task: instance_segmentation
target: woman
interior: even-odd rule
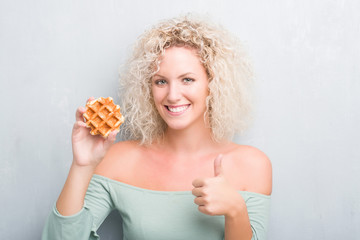
[[[117,132],[112,132],[107,139],[90,135],[83,121],[84,107],[78,108],[72,136],[73,160],[65,185],[44,228],[43,239],[99,239],[96,230],[112,209],[118,209],[123,219],[123,239],[224,239],[228,240],[253,239],[265,239],[272,182],[271,163],[264,153],[253,147],[236,144],[230,141],[235,131],[243,130],[248,117],[251,79],[251,71],[240,45],[230,34],[221,28],[188,16],[164,21],[144,33],[140,38],[121,78],[122,111],[127,121],[121,129],[129,141],[114,143]]]

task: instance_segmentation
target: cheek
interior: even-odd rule
[[[206,101],[207,96],[208,98],[209,92],[209,91],[207,87],[200,87],[202,88],[198,88],[195,92],[194,90],[193,96],[197,96],[196,97],[199,101],[204,102],[205,105]]]
[[[161,90],[161,89],[156,88],[152,88],[152,94],[155,105],[161,104],[161,102],[163,99],[163,94]]]
[[[206,90],[202,92],[201,96],[202,106],[204,111],[206,111],[207,107],[206,106],[206,101],[209,95],[209,92],[206,88]]]

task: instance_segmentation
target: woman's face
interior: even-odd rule
[[[163,119],[167,124],[169,128],[178,130],[194,126],[204,126],[204,114],[206,110],[206,98],[208,95],[208,79],[205,69],[196,54],[196,50],[186,47],[171,47],[166,50],[164,55],[161,59],[160,66],[160,70],[152,77],[152,92],[157,110]]]

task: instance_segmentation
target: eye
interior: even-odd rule
[[[155,85],[163,85],[167,83],[166,80],[159,79],[161,80],[155,80]]]
[[[194,82],[194,79],[189,78],[185,78],[183,79],[184,83],[189,83]]]

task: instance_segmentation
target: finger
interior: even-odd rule
[[[76,121],[74,125],[74,129],[77,129],[83,127],[87,127],[86,123],[85,123],[82,121]]]
[[[214,163],[214,175],[215,177],[221,175],[222,175],[223,172],[222,167],[222,158],[223,158],[222,154],[220,154],[215,158]]]
[[[204,206],[206,204],[206,200],[202,197],[198,197],[194,199],[194,203],[200,206]]]
[[[204,214],[208,214],[205,207],[203,206],[198,206],[198,210],[202,213]]]
[[[74,124],[73,129],[73,133],[77,133],[82,127],[87,127],[87,126],[84,122],[80,121],[76,121]]]
[[[202,187],[205,185],[205,180],[200,178],[199,179],[195,179],[192,183],[192,184],[195,188]]]
[[[110,148],[111,145],[115,142],[117,133],[120,131],[116,130],[114,131],[112,131],[105,140],[104,145],[104,147],[106,150]]]
[[[198,208],[199,211],[204,214],[212,216],[218,215],[213,211],[212,212],[210,208],[209,210],[209,206],[202,205],[201,204]]]
[[[95,100],[95,98],[93,96],[89,98],[86,103],[87,103],[91,101]]]
[[[116,137],[117,131],[113,131],[109,133],[107,137],[103,137],[105,138],[105,142],[106,144],[108,143],[112,144],[116,139]]]
[[[114,142],[116,139],[116,137],[119,132],[119,130],[115,130],[113,131],[109,134],[109,138],[108,136],[109,141]]]
[[[83,114],[86,112],[86,108],[82,107],[79,107],[76,112],[76,121],[80,121],[84,122]]]
[[[192,193],[194,196],[199,197],[205,195],[203,191],[203,187],[196,187],[198,188],[193,188]]]
[[[82,121],[77,121],[77,122],[80,127],[84,127],[88,128],[88,126],[86,125],[87,124]]]

